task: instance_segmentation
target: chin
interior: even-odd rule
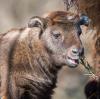
[[[75,68],[79,65],[77,63],[77,65],[69,63],[67,63],[67,66],[71,68]]]

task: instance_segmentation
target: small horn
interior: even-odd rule
[[[80,19],[79,24],[82,25],[88,26],[90,22],[90,21],[89,17],[83,14],[83,15],[80,16]]]
[[[78,32],[79,36],[82,32],[81,25],[83,25],[88,26],[90,22],[90,18],[89,20],[88,16],[84,15],[82,15],[78,18],[80,19],[75,18],[77,19],[75,23],[78,30]]]

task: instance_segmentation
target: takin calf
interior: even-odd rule
[[[48,16],[44,18],[40,17],[35,17],[31,18],[28,24],[28,27],[20,29],[15,29],[11,30],[6,33],[0,34],[0,76],[1,82],[0,93],[1,99],[51,99],[51,96],[53,92],[53,90],[56,86],[56,82],[57,74],[58,70],[64,65],[66,65],[73,68],[76,67],[79,63],[79,57],[81,57],[83,53],[83,47],[80,38],[81,31],[80,26],[78,23],[81,20],[76,19],[72,19],[68,18],[68,12],[58,11],[57,12],[53,12],[48,15]]]

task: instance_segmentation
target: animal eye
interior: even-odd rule
[[[60,32],[54,32],[52,33],[53,35],[56,39],[60,37],[61,36]]]

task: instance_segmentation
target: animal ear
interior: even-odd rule
[[[37,16],[35,16],[31,18],[30,19],[28,23],[28,27],[31,28],[36,27],[40,27],[41,29],[45,29],[47,24],[46,20],[47,19],[43,18]]]

